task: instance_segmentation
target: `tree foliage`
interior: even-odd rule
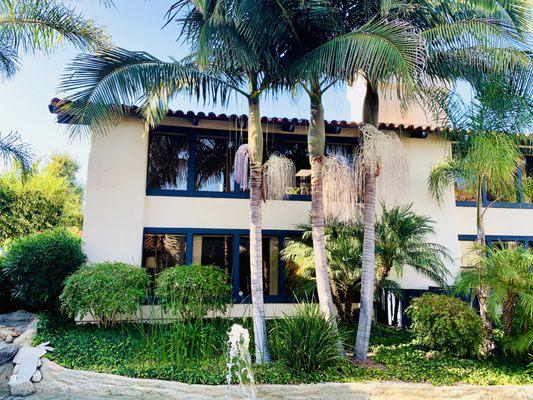
[[[14,240],[10,243],[2,264],[2,269],[8,282],[13,298],[21,302],[24,306],[34,310],[47,310],[56,311],[59,305],[59,296],[62,290],[64,279],[69,275],[74,272],[84,263],[86,258],[81,249],[81,239],[61,227],[47,232],[31,234]]]
[[[33,164],[28,172],[24,172],[18,165],[0,175],[0,244],[11,239],[57,227],[75,227],[81,229],[82,219],[82,189],[76,181],[76,176],[79,166],[76,161],[69,156],[57,154],[51,157],[50,161],[43,165],[39,160]]]

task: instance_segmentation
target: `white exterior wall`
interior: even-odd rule
[[[120,261],[140,265],[142,261],[142,233],[144,227],[161,228],[192,228],[247,229],[249,218],[248,199],[242,199],[154,196],[146,196],[146,180],[148,139],[139,120],[131,119],[121,124],[106,136],[96,138],[92,144],[89,160],[83,237],[89,261],[94,262],[109,260]],[[430,168],[450,152],[450,144],[431,134],[427,139],[413,139],[402,136],[409,160],[409,187],[404,191],[405,203],[413,203],[414,211],[431,217],[436,223],[436,236],[431,240],[447,247],[456,261],[449,266],[451,282],[459,270],[460,249],[458,234],[475,234],[475,209],[470,207],[456,207],[452,187],[440,207],[431,197],[427,188],[427,179]],[[489,209],[486,219],[487,235],[512,235],[533,236],[533,209],[500,209]],[[306,222],[310,211],[310,201],[270,201],[263,205],[263,229],[293,230],[298,223]],[[397,278],[403,288],[424,289],[435,284],[407,267],[402,277]],[[414,120],[398,120],[402,115],[387,112],[396,108],[383,106],[380,121],[411,124]],[[228,123],[201,120],[198,129],[209,128],[227,129]],[[354,100],[352,120],[358,120],[357,99],[362,99],[364,95],[350,91],[348,97]],[[191,126],[190,122],[170,117],[166,124]],[[298,128],[295,133],[304,134],[305,130]],[[389,99],[388,105],[395,103]]]
[[[89,158],[83,230],[84,249],[90,262],[117,261],[140,265],[142,252],[142,235],[145,199],[147,160],[147,137],[143,133],[143,126],[139,121],[129,120],[116,127],[108,136],[95,138],[92,142]]]

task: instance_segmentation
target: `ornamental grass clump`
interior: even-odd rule
[[[149,278],[145,270],[136,266],[122,263],[113,263],[107,262],[85,266],[65,280],[65,287],[60,297],[62,308],[66,314],[72,317],[83,317],[88,316],[94,319],[99,327],[111,327],[116,325],[119,320],[134,316],[141,302],[148,295]]]
[[[485,332],[482,320],[468,304],[452,296],[432,294],[425,294],[413,300],[406,311],[411,320],[411,330],[417,343],[430,350],[434,350],[460,357],[480,357],[485,337]]]
[[[228,281],[228,276],[226,272],[215,266],[187,265],[189,266],[178,266],[165,270],[157,277],[155,293],[165,311],[169,312],[176,317],[187,320],[203,318],[209,311],[223,313],[232,299],[232,289]]]
[[[269,342],[272,355],[274,359],[283,362],[286,367],[296,372],[308,373],[325,370],[338,364],[342,359],[339,350],[339,345],[342,341],[342,334],[330,322],[325,319],[316,305],[305,304],[298,306],[296,315],[274,320],[269,335]]]

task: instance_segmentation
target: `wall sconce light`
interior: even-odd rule
[[[193,126],[198,126],[199,124],[199,118],[196,116],[194,116],[190,118],[190,120]]]
[[[338,125],[326,125],[325,128],[325,133],[328,134],[340,134],[342,130],[342,127]]]
[[[295,128],[295,125],[289,122],[282,122],[281,125],[281,130],[285,132],[294,132]]]
[[[410,136],[411,138],[422,139],[426,139],[428,136],[428,132],[426,131],[412,131],[410,132]]]

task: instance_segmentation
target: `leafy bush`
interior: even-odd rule
[[[65,278],[76,270],[84,263],[86,258],[82,251],[81,244],[81,239],[73,235],[64,229],[59,228],[50,231],[30,235],[13,240],[10,244],[2,264],[4,272],[10,282],[13,298],[20,301],[22,305],[33,310],[56,309],[59,304],[58,299],[61,292]]]
[[[156,284],[156,295],[164,309],[170,311],[173,315],[186,319],[203,318],[209,311],[220,312],[224,312],[231,301],[232,288],[228,283],[228,275],[221,269],[215,266],[209,266],[191,265],[189,266],[178,266],[165,270],[157,277]]]
[[[485,337],[485,332],[482,320],[468,304],[454,297],[427,293],[413,300],[407,310],[408,316],[412,319],[411,330],[416,340],[422,345],[429,349],[451,354],[462,357],[473,356],[478,356]]]
[[[97,321],[99,325],[107,327],[115,325],[120,317],[134,314],[137,310],[141,301],[148,293],[149,278],[145,270],[135,266],[122,263],[100,263],[82,267],[79,271],[67,278],[65,282],[65,287],[61,295],[62,309],[70,316],[74,317],[78,315],[84,316],[89,314]]]
[[[273,321],[269,336],[271,352],[274,358],[284,362],[286,366],[296,371],[309,372],[318,371],[333,366],[341,360],[340,351],[341,337],[323,316],[315,305],[304,305],[298,307],[295,317],[286,317]]]

